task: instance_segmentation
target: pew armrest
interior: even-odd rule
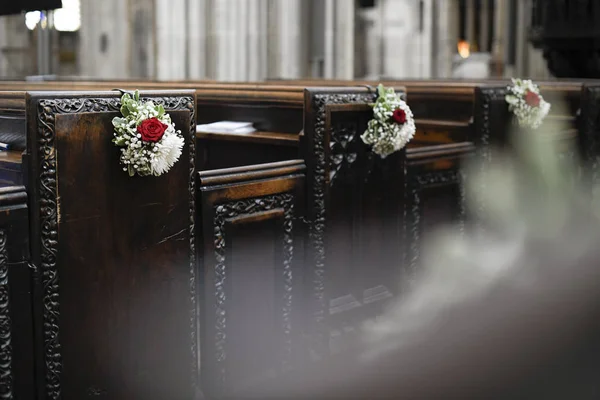
[[[196,137],[199,139],[209,140],[228,141],[251,143],[265,144],[297,147],[299,142],[299,135],[289,134],[290,133],[270,132],[260,131],[244,134],[230,133],[205,132],[198,128],[196,131]]]
[[[291,160],[286,161],[248,166],[205,171],[199,172],[200,182],[202,187],[209,186],[213,186],[263,180],[269,178],[283,177],[296,174],[303,173],[305,169],[304,160]]]
[[[8,261],[16,263],[29,259],[29,238],[28,197],[25,187],[21,186],[11,186],[7,187],[0,187],[0,232],[5,235],[6,245],[5,250],[7,251]]]
[[[23,184],[23,163],[22,159],[23,155],[22,151],[14,150],[10,151],[0,151],[0,187],[7,186],[19,185]]]

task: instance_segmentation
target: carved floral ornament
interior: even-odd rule
[[[519,125],[524,128],[537,129],[542,123],[549,112],[551,107],[550,103],[546,102],[540,94],[539,87],[530,80],[513,79],[512,78],[512,85],[507,88],[508,92],[505,99],[509,106],[509,111],[513,113]]]
[[[416,131],[414,119],[412,112],[408,105],[396,94],[393,88],[385,88],[381,83],[377,90],[377,98],[374,104],[372,104],[373,112],[373,117],[368,123],[367,129],[361,137],[364,143],[372,146],[373,152],[384,158],[391,154],[404,148],[413,137]]]
[[[180,131],[175,129],[174,124],[162,105],[157,105],[150,101],[142,102],[137,89],[134,94],[124,93],[121,99],[121,106],[120,111],[123,117],[115,117],[112,122],[115,129],[113,142],[121,149],[120,161],[124,170],[132,177],[136,175],[143,176],[159,176],[167,172],[180,158],[184,144],[184,140]]]

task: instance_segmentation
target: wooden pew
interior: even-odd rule
[[[27,193],[25,187],[21,186],[0,188],[0,356],[2,360],[0,364],[0,396],[4,398],[35,398],[34,371],[33,320],[31,312],[32,302],[31,292],[32,274],[34,270],[29,262],[29,235]]]
[[[297,160],[265,165],[200,172],[199,196],[202,245],[201,267],[205,283],[201,302],[202,326],[202,381],[205,394],[218,397],[229,393],[242,392],[247,388],[258,387],[281,373],[299,365],[304,357],[303,335],[306,331],[303,313],[307,307],[303,298],[304,250],[304,162]]]
[[[199,153],[198,164],[199,169],[227,168],[263,162],[275,162],[298,158],[303,124],[303,94],[301,90],[275,92],[259,90],[214,90],[197,90],[198,124],[205,124],[225,120],[253,122],[257,132],[248,134],[227,134],[197,131]]]
[[[434,224],[460,217],[460,205],[458,169],[460,159],[473,150],[469,144],[441,145],[428,151],[424,148],[408,149],[383,159],[373,154],[359,139],[373,113],[368,105],[374,100],[374,93],[366,88],[311,88],[305,90],[305,139],[302,146],[302,153],[307,165],[307,216],[310,229],[308,255],[312,267],[313,333],[312,349],[317,355],[338,351],[351,341],[358,328],[366,319],[376,317],[389,301],[402,293],[415,277],[423,220]],[[451,205],[439,213],[423,215],[433,202],[442,192]],[[402,94],[403,88],[396,88]]]
[[[272,165],[250,166],[246,169],[202,172],[197,186],[195,155],[195,104],[193,91],[143,93],[144,97],[162,103],[186,138],[185,152],[173,169],[161,177],[129,178],[119,167],[118,152],[112,143],[112,119],[118,112],[120,94],[115,92],[27,93],[29,223],[20,223],[19,228],[31,227],[31,255],[28,263],[32,266],[34,339],[28,342],[35,351],[34,362],[26,364],[36,372],[28,375],[39,398],[82,398],[92,396],[114,399],[196,398],[202,390],[213,396],[224,396],[227,390],[252,385],[290,359],[289,351],[298,352],[301,326],[300,265],[302,251],[303,163],[298,161]],[[272,359],[258,353],[269,341]],[[242,282],[248,274],[256,274],[260,282]],[[260,323],[258,327],[246,320],[253,312]],[[13,324],[18,338],[27,329]],[[243,338],[252,337],[252,346],[243,347]],[[270,302],[273,313],[262,307]]]
[[[555,157],[562,157],[578,162],[582,158],[584,163],[595,168],[590,162],[596,149],[589,136],[582,127],[580,117],[581,110],[586,108],[585,104],[590,101],[581,95],[585,93],[581,83],[565,82],[561,83],[540,83],[540,91],[545,99],[555,105],[538,131],[552,140],[558,140],[558,153]],[[480,87],[476,91],[474,123],[475,127],[473,139],[480,164],[480,173],[485,173],[493,157],[494,150],[502,148],[506,149],[511,147],[511,138],[507,135],[511,132],[517,133],[517,125],[508,109],[505,97],[507,90],[506,85],[489,85]],[[487,206],[482,196],[477,195],[473,212],[475,216],[484,216]],[[475,188],[477,194],[485,191],[485,181],[481,181],[482,185]],[[581,173],[586,174],[585,170]]]
[[[290,290],[307,294],[298,296],[301,307],[257,316],[263,322],[260,333],[278,343],[276,354],[302,353],[303,343],[296,337],[308,332],[310,350],[322,357],[337,349],[366,318],[375,317],[388,300],[402,293],[402,283],[415,279],[422,227],[461,216],[459,160],[474,149],[468,141],[409,149],[381,161],[370,153],[358,138],[370,117],[371,90],[357,87],[306,89],[300,107],[294,91],[277,93],[266,91],[207,91],[203,99],[176,112],[179,122],[195,117],[203,109],[205,122],[230,116],[258,118],[295,142],[288,155],[277,153],[284,144],[275,141],[269,155],[291,160],[298,151],[307,166],[307,185],[303,191],[302,162],[215,171],[210,169],[237,166],[265,156],[247,146],[253,143],[264,145],[274,137],[246,137],[199,132],[198,153],[208,148],[207,162],[197,163],[190,151],[182,171],[169,173],[169,194],[142,179],[135,183],[141,194],[130,194],[129,180],[110,171],[119,162],[111,152],[115,148],[99,139],[113,130],[109,122],[115,112],[116,94],[69,94],[37,93],[29,97],[27,111],[31,163],[27,162],[32,209],[32,264],[42,266],[36,285],[36,326],[53,338],[55,325],[67,334],[64,372],[48,350],[53,342],[36,336],[39,384],[49,386],[39,392],[58,393],[53,372],[59,370],[66,392],[76,395],[87,389],[102,396],[109,388],[115,399],[131,390],[155,399],[175,385],[173,393],[187,395],[201,387],[192,378],[197,376],[193,362],[184,367],[178,360],[192,357],[200,347],[203,389],[215,397],[259,383],[277,369],[278,357],[261,359],[258,367],[245,364],[249,358],[259,358],[266,341],[257,340],[245,348],[244,337],[258,337],[244,314],[247,298],[236,297],[238,292],[256,298],[256,304],[286,304]],[[112,376],[102,373],[111,367],[108,360],[94,359],[98,349],[109,345],[95,329],[113,309],[117,318],[125,318],[118,297],[134,286],[119,286],[107,301],[104,292],[94,286],[94,269],[83,268],[77,253],[98,254],[100,249],[118,246],[118,251],[108,264],[101,258],[92,262],[101,272],[103,265],[125,264],[126,258],[153,257],[163,272],[153,275],[136,268],[129,272],[157,287],[144,307],[153,307],[158,315],[146,316],[137,298],[126,305],[133,316],[112,330],[126,333],[129,324],[155,326],[159,317],[173,320],[162,337],[129,343],[123,334],[118,341],[137,355],[162,343],[161,339],[175,341],[170,355],[159,347],[148,361],[148,375],[134,378],[121,388]],[[110,195],[127,199],[146,194],[160,202],[179,202],[191,198],[196,166],[201,164],[198,190],[199,202],[188,202],[189,210],[160,215],[165,226],[196,231],[185,238],[191,246],[191,238],[197,238],[200,269],[176,269],[161,246],[182,245],[168,240],[158,246],[128,248],[125,243],[155,242],[151,236],[165,234],[147,221],[141,238],[136,237],[135,223],[149,211],[138,212],[134,205],[108,213],[107,196],[97,188],[110,188]],[[60,294],[64,291],[68,299],[85,298],[77,303],[70,299],[57,324],[44,324],[45,316],[54,316],[40,305],[52,305],[57,285],[43,285],[56,270],[61,271]],[[122,219],[128,228],[110,240],[101,234],[97,241],[89,240],[90,222],[84,219],[97,209],[103,211],[105,232],[116,232]],[[68,168],[53,170],[60,179],[51,181],[41,160],[51,154]],[[302,254],[303,196],[307,203],[308,253]],[[43,244],[62,254],[53,265],[40,264],[43,254],[49,254]],[[300,125],[293,118],[270,119],[280,106],[294,116],[304,111]],[[242,245],[249,235],[261,238],[261,255]],[[68,322],[88,313],[81,310],[97,310],[98,316],[64,328],[64,317]],[[46,121],[54,121],[54,135],[64,141],[45,142],[48,131],[40,128]],[[253,287],[239,287],[248,272],[264,279]],[[60,197],[43,198],[40,194],[61,185]],[[41,216],[56,218],[59,210],[63,223],[42,224]],[[285,261],[290,239],[301,244],[293,246],[295,259]],[[90,145],[96,158],[88,159],[85,152],[68,150]],[[175,366],[161,376],[158,365],[166,360]],[[291,234],[289,230],[290,196],[295,207]],[[249,272],[239,266],[240,256],[251,260]],[[186,326],[180,305],[195,302],[188,310]],[[229,143],[241,146],[235,156],[227,154]],[[95,365],[96,371],[72,369],[74,365]],[[134,367],[110,352],[104,352],[116,358],[125,370]],[[194,255],[176,255],[190,265]],[[90,381],[106,382],[106,387],[84,385]],[[103,102],[80,99],[110,99],[111,108]],[[79,229],[74,245],[65,243]],[[94,350],[78,355],[77,349],[87,347]],[[39,101],[48,102],[50,111],[38,105]],[[166,273],[170,286],[166,286],[160,275]],[[110,311],[100,307],[106,304],[116,304]],[[215,150],[217,141],[222,141],[221,153]],[[116,268],[105,270],[117,275],[122,270]],[[194,98],[194,92],[185,92],[185,98]],[[181,288],[177,293],[168,292],[170,287]],[[87,174],[95,163],[101,167]],[[189,136],[196,130],[191,121]],[[194,340],[182,337],[201,334]],[[51,370],[47,383],[42,378]],[[101,184],[110,176],[111,184]],[[83,185],[75,191],[74,182]],[[308,316],[301,312],[306,304]]]
[[[0,152],[0,186],[24,185],[23,177],[22,154],[26,146],[25,117],[25,105],[24,92],[4,92],[0,97],[0,142],[9,142],[14,145],[15,149]]]
[[[292,158],[298,154],[298,147],[302,129],[302,92],[306,86],[354,86],[361,84],[376,86],[377,82],[317,81],[268,82],[259,84],[250,83],[164,82],[133,81],[21,82],[0,82],[0,89],[52,90],[106,90],[115,87],[151,89],[180,87],[197,90],[199,123],[213,122],[221,119],[248,120],[256,122],[259,132],[255,134],[230,136],[206,132],[198,132],[204,150],[199,153],[199,168],[223,168],[258,162],[274,162]],[[413,147],[466,141],[472,129],[472,118],[474,83],[444,82],[442,87],[439,82],[407,81],[411,85],[408,99],[415,114],[418,130],[415,138],[408,146]],[[383,82],[387,85],[395,85],[390,82]]]
[[[441,192],[447,191],[452,200],[449,209],[454,210],[457,188],[456,170],[459,154],[466,154],[472,149],[467,145],[434,148],[429,152],[422,148],[413,156],[413,149],[408,149],[409,159],[416,160],[407,165],[405,178],[403,164],[390,165],[392,158],[381,164],[368,152],[358,137],[364,130],[370,115],[369,102],[373,100],[373,93],[365,88],[342,88],[324,97],[331,98],[355,99],[348,104],[326,106],[318,113],[305,97],[300,105],[295,92],[204,91],[197,103],[200,122],[211,122],[215,119],[249,118],[268,129],[281,131],[281,138],[265,135],[220,135],[198,132],[198,170],[240,166],[258,161],[278,161],[297,158],[298,152],[309,166],[308,175],[315,178],[323,162],[316,160],[314,132],[320,121],[333,117],[335,123],[320,140],[329,140],[320,146],[331,146],[334,173],[326,179],[336,181],[330,194],[328,185],[325,193],[329,201],[328,230],[325,240],[328,254],[347,254],[347,221],[350,214],[356,223],[365,221],[366,225],[356,227],[355,237],[365,236],[371,245],[382,239],[380,231],[401,232],[404,228],[404,219],[393,222],[389,215],[404,215],[404,207],[411,207],[411,242],[406,242],[410,251],[410,272],[415,273],[420,239],[421,220],[430,220],[429,211],[424,218],[423,211],[439,195],[428,186],[441,187]],[[348,268],[340,256],[333,257],[325,280],[316,279],[323,275],[324,264],[314,272],[313,287],[313,298],[319,298],[318,291],[328,289],[328,298],[316,306],[324,319],[315,318],[318,323],[327,321],[328,336],[353,329],[366,318],[377,314],[385,302],[400,292],[396,287],[388,287],[392,276],[399,285],[402,278],[396,265],[403,255],[401,235],[394,239],[384,236],[393,246],[375,251],[360,242],[353,247],[367,249],[352,260],[356,267]],[[317,220],[319,200],[313,186],[308,187],[307,196],[313,222]],[[350,135],[353,147],[363,155],[348,164],[347,149],[343,147],[344,135]],[[379,254],[378,269],[366,270],[361,265],[370,262],[373,254]],[[283,119],[268,119],[282,110],[290,116]],[[313,255],[307,257],[310,266],[321,250],[313,248]],[[299,140],[297,132],[305,126],[306,140]],[[303,110],[307,110],[301,125],[292,119],[302,115]],[[331,107],[336,110],[332,116],[326,117],[323,113]],[[417,178],[421,170],[428,172],[429,178]],[[397,188],[398,192],[393,196],[388,195],[389,187]],[[446,178],[436,178],[438,170],[445,173]],[[448,219],[454,214],[448,210],[443,218]],[[365,169],[371,172],[361,181]],[[410,190],[411,196],[405,199],[406,190]],[[336,145],[331,142],[331,137],[340,142]],[[372,190],[379,195],[370,195],[367,190]],[[406,188],[400,182],[411,182]],[[348,190],[356,195],[347,196]],[[405,157],[399,154],[396,161]],[[316,232],[321,228],[312,226]],[[436,216],[434,222],[443,217]]]
[[[186,139],[186,146],[180,160],[169,173],[158,178],[130,178],[120,169],[118,152],[112,143],[112,118],[119,113],[119,93],[62,93],[38,92],[27,94],[28,153],[31,157],[28,192],[31,206],[31,263],[36,266],[34,281],[34,307],[37,391],[40,398],[79,398],[93,396],[112,398],[190,398],[197,389],[197,337],[195,319],[197,304],[195,251],[195,185],[194,142],[190,136],[195,114],[193,92],[152,93],[147,95],[163,104]]]
[[[249,120],[256,123],[259,132],[254,134],[229,136],[206,132],[198,132],[199,147],[198,160],[198,169],[214,169],[260,163],[273,162],[298,158],[299,150],[299,135],[302,130],[302,88],[296,88],[291,92],[281,91],[273,92],[256,89],[248,90],[238,90],[233,86],[224,91],[223,86],[207,85],[208,89],[197,89],[198,123],[202,124],[224,119]],[[0,96],[0,106],[3,99],[8,104],[5,108],[0,107],[0,138],[3,132],[24,134],[25,110],[23,92],[11,92]],[[121,82],[110,83],[54,82],[25,83],[12,85],[26,90],[79,89],[88,90],[95,87],[110,88]],[[6,163],[0,162],[0,171],[8,183],[21,183],[18,175],[20,158],[18,151],[10,154]],[[0,83],[0,88],[7,88]]]
[[[587,166],[589,173],[590,184],[597,184],[600,180],[600,122],[599,118],[600,112],[600,83],[586,83],[582,90],[582,102],[579,126],[581,133],[582,153],[582,157]]]

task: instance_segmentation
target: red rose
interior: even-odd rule
[[[142,141],[149,142],[157,142],[163,137],[164,133],[169,125],[163,124],[158,118],[154,117],[145,120],[141,122],[141,124],[137,126],[137,132],[141,134]]]
[[[538,107],[540,103],[540,96],[537,94],[533,92],[528,90],[525,95],[525,101],[528,106],[533,107]]]
[[[398,124],[402,124],[406,123],[406,114],[404,110],[400,109],[396,109],[393,114],[392,116],[392,120]]]

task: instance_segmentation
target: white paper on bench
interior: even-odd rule
[[[214,123],[202,125],[198,125],[198,129],[205,132],[226,133],[235,133],[239,134],[250,133],[257,131],[256,130],[251,122],[243,122],[223,121],[219,121]]]

